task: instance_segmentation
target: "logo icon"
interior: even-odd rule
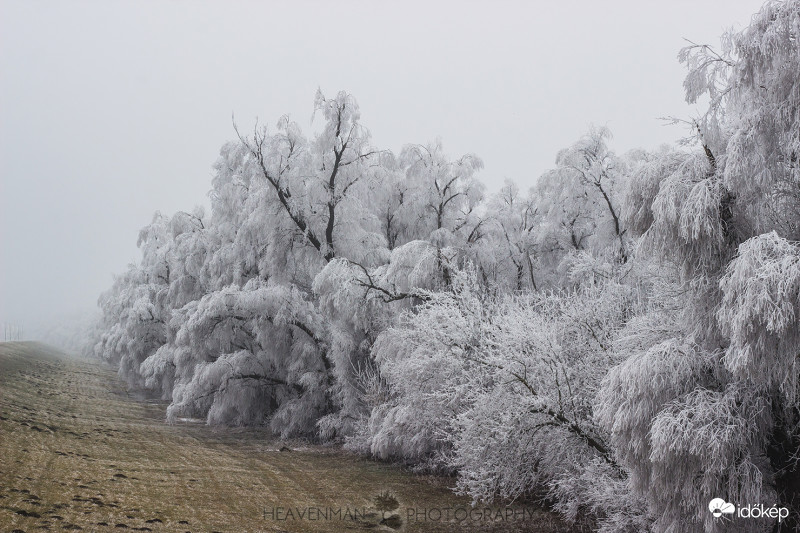
[[[709,509],[712,514],[715,518],[719,518],[724,514],[732,514],[735,512],[736,508],[734,504],[726,502],[726,501],[720,498],[713,498],[709,503]]]

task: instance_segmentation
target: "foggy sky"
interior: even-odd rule
[[[685,135],[682,129],[663,126],[657,116],[691,116],[681,88],[685,71],[675,58],[685,39],[717,45],[726,27],[743,28],[762,3],[754,0],[523,2],[236,2],[57,2],[1,0],[0,5],[0,322],[33,323],[94,306],[98,296],[137,254],[136,235],[157,210],[168,213],[208,203],[211,169],[221,145],[232,138],[231,114],[246,132],[256,119],[271,125],[287,112],[310,133],[314,94],[319,86],[328,98],[343,89],[355,95],[376,146],[397,151],[407,142],[423,143],[440,136],[450,156],[475,152],[486,162],[480,178],[493,190],[512,178],[525,190],[553,163],[556,152],[578,139],[592,123],[609,126],[614,134],[613,146],[619,153],[635,147],[652,148]]]

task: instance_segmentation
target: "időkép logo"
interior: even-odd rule
[[[709,510],[716,519],[725,516],[743,518],[777,518],[779,523],[789,516],[789,509],[785,507],[779,507],[775,505],[767,507],[762,504],[748,505],[737,507],[732,503],[728,502],[721,498],[714,498],[708,503]]]

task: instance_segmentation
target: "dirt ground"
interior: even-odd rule
[[[395,466],[372,461],[334,448],[279,442],[262,429],[211,428],[198,423],[165,424],[165,402],[137,399],[117,377],[114,371],[96,362],[72,359],[44,345],[32,343],[0,343],[0,532],[66,531],[277,532],[402,531],[436,532],[455,531],[521,531],[550,533],[570,531],[554,514],[531,506],[514,505],[510,508],[472,508],[468,499],[454,495],[448,488],[452,479],[417,475]],[[290,450],[279,451],[287,443]]]

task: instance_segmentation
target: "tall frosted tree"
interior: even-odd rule
[[[382,169],[381,152],[370,147],[368,131],[360,124],[358,104],[344,91],[331,100],[318,93],[314,106],[324,121],[322,131],[308,140],[297,125],[285,117],[278,121],[275,134],[257,127],[252,135],[225,147],[217,168],[213,194],[214,232],[219,243],[205,270],[213,290],[175,315],[177,350],[189,348],[192,354],[174,395],[170,415],[206,416],[210,422],[247,424],[270,420],[273,428],[283,434],[314,434],[317,420],[333,408],[330,393],[337,367],[329,340],[328,327],[316,309],[316,297],[311,289],[315,277],[325,265],[341,255],[369,264],[375,247],[385,246],[376,220],[361,202],[371,182]]]
[[[622,200],[628,177],[626,160],[618,156],[607,146],[612,134],[607,128],[592,128],[569,147],[560,151],[556,158],[556,167],[543,174],[532,191],[539,216],[539,226],[535,235],[542,276],[549,281],[545,286],[557,286],[574,280],[566,280],[564,274],[568,272],[580,273],[579,278],[608,277],[611,272],[626,262],[631,251],[628,234],[622,215]]]
[[[531,194],[523,195],[516,183],[507,181],[499,192],[489,198],[486,216],[486,238],[476,249],[475,260],[485,278],[504,288],[519,291],[538,288],[537,283],[541,284],[539,263],[541,252],[536,239],[542,218],[535,197]]]
[[[705,95],[710,103],[707,112],[694,122],[697,150],[687,153],[665,152],[648,163],[628,195],[629,217],[647,248],[663,268],[662,282],[655,284],[648,314],[631,323],[616,347],[627,359],[609,373],[604,382],[598,414],[624,464],[630,469],[633,488],[648,498],[657,531],[753,531],[772,528],[770,520],[740,520],[727,524],[713,518],[706,505],[717,496],[739,504],[756,503],[785,505],[797,517],[800,510],[800,407],[798,391],[800,344],[800,254],[797,212],[800,207],[800,173],[797,159],[800,149],[800,1],[767,2],[745,31],[725,34],[720,52],[705,46],[689,46],[680,56],[690,69],[685,84],[689,103]],[[796,518],[775,525],[788,532],[797,527]]]

